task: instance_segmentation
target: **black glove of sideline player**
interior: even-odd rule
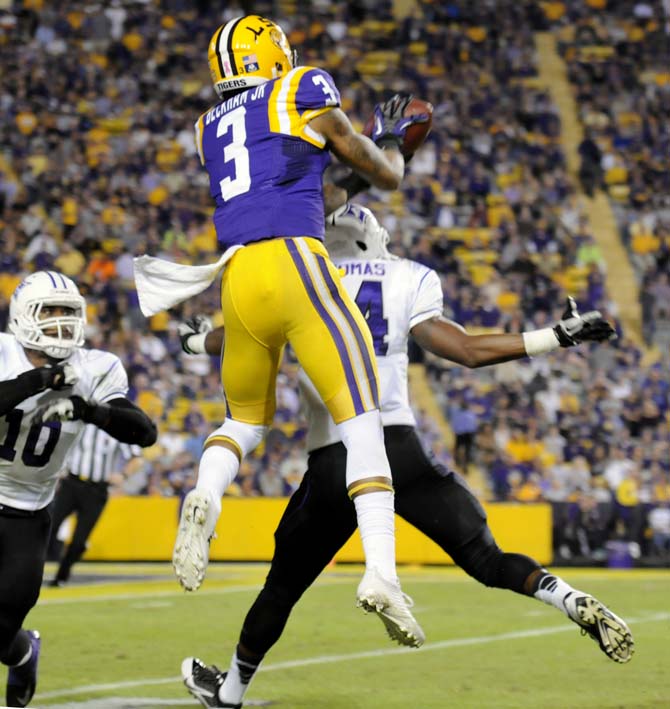
[[[206,333],[212,330],[213,326],[211,321],[208,317],[201,315],[197,315],[179,324],[178,331],[183,351],[188,354],[199,354],[201,350],[195,351],[189,345],[189,339],[194,335]]]
[[[570,347],[586,341],[601,342],[607,340],[616,339],[616,333],[610,324],[604,319],[599,311],[590,311],[580,315],[574,298],[568,297],[565,311],[561,319],[553,329],[561,347]]]

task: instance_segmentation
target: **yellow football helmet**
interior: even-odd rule
[[[248,15],[231,20],[218,28],[210,41],[208,52],[208,62],[215,90],[220,98],[228,91],[254,86],[282,76],[296,65],[296,57],[281,27],[269,19],[256,15]]]

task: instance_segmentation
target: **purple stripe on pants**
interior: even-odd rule
[[[354,374],[352,364],[342,336],[334,321],[322,304],[317,294],[308,270],[296,245],[291,239],[285,239],[284,241],[298,271],[303,284],[312,304],[315,308],[332,336],[342,363],[353,402],[356,416],[362,414],[365,410]]]
[[[369,356],[369,351],[362,333],[358,324],[350,311],[345,304],[333,279],[328,269],[325,259],[319,256],[316,256],[322,274],[332,296],[335,302],[347,320],[351,328],[354,333],[364,362],[366,373],[370,386],[374,405],[379,409],[379,398],[377,380],[373,366]]]

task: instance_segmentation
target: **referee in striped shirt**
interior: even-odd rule
[[[95,425],[87,424],[71,449],[65,464],[66,474],[61,480],[53,503],[52,514],[51,548],[56,548],[58,531],[65,519],[74,512],[77,516],[76,526],[70,543],[61,557],[57,573],[49,586],[63,586],[69,579],[72,567],[82,556],[86,548],[86,543],[108,500],[108,488],[114,474],[119,472],[131,458],[142,454],[139,446],[120,442]]]

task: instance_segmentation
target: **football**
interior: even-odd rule
[[[404,157],[410,158],[423,143],[430,132],[432,125],[432,119],[433,107],[431,103],[417,98],[413,98],[406,108],[403,115],[408,116],[424,113],[428,115],[428,121],[424,123],[414,124],[407,129],[403,142],[400,149]],[[374,114],[368,118],[362,133],[369,137],[372,133],[374,122]]]

